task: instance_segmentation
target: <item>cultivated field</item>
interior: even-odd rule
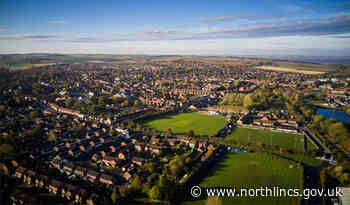
[[[282,188],[300,188],[301,184],[302,172],[301,168],[284,160],[267,154],[259,153],[234,153],[232,152],[226,156],[224,160],[220,162],[210,170],[208,176],[202,180],[199,186],[202,187],[230,187],[238,189],[243,188],[277,187]],[[256,204],[264,204],[268,205],[281,204],[285,205],[298,204],[298,198],[280,197],[263,197],[239,197],[221,198],[223,204],[243,204],[247,205]],[[201,201],[187,202],[186,205],[205,204],[204,200]]]
[[[278,145],[280,147],[287,149],[292,149],[303,150],[304,144],[303,138],[304,139],[303,135],[298,134],[288,133],[273,131],[266,129],[260,129],[246,128],[236,127],[231,134],[226,137],[226,138],[231,139],[243,144],[254,143],[258,143],[260,142],[264,144],[274,145]],[[308,145],[309,147],[313,146],[310,142]]]
[[[173,133],[180,134],[184,134],[190,130],[194,131],[196,135],[206,135],[210,136],[216,134],[216,132],[224,127],[227,122],[225,118],[221,116],[210,116],[205,114],[197,113],[183,113],[174,115],[162,117],[162,118],[146,122],[145,123],[146,126],[153,127],[158,130],[165,131],[170,128]]]
[[[282,72],[286,72],[301,73],[305,74],[314,75],[324,74],[325,72],[316,71],[306,70],[299,69],[293,68],[282,67],[272,66],[258,66],[255,68],[266,70],[278,71]]]

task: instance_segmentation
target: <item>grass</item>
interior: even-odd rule
[[[303,150],[304,144],[303,138],[304,139],[303,135],[291,133],[289,133],[274,131],[267,129],[257,128],[259,129],[236,127],[232,132],[232,133],[225,138],[229,139],[233,139],[242,144],[255,143],[262,142],[260,143],[272,145],[277,145],[282,148],[289,149]],[[310,142],[307,146],[313,146]]]
[[[227,122],[225,118],[221,116],[210,116],[205,114],[197,113],[182,113],[180,114],[172,115],[163,117],[159,119],[154,120],[145,122],[144,124],[149,127],[152,127],[156,129],[161,131],[165,131],[171,129],[173,133],[178,134],[184,134],[190,130],[193,130],[196,135],[206,135],[211,136],[215,134],[224,127]]]
[[[271,188],[275,187],[284,188],[301,188],[302,168],[292,164],[288,161],[277,158],[267,154],[259,153],[229,153],[225,158],[225,159],[218,163],[201,182],[199,186],[202,187],[220,187],[224,186],[238,189],[243,188],[254,188],[267,187]],[[268,205],[279,204],[287,205],[294,204],[298,204],[298,198],[294,197],[293,198],[285,197],[263,197],[239,197],[221,198],[223,204],[244,204],[248,205],[255,204],[264,204]],[[186,205],[205,204],[205,200],[197,201],[186,202]]]
[[[281,155],[290,159],[295,160],[308,165],[311,166],[316,166],[314,167],[320,166],[323,162],[323,161],[312,157],[306,154],[300,153],[289,154],[287,153],[283,153],[279,155]]]

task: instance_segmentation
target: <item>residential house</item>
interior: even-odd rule
[[[105,166],[111,167],[115,168],[116,166],[117,161],[118,159],[114,157],[110,156],[106,156],[101,160]]]
[[[122,177],[128,181],[130,180],[132,176],[129,172],[125,172],[123,175],[124,176]]]
[[[112,185],[113,183],[113,177],[109,175],[105,174],[101,174],[100,178],[99,179],[100,182],[107,185]]]
[[[132,160],[132,162],[138,165],[139,166],[143,166],[145,160],[143,158],[137,157],[133,157]]]
[[[25,175],[26,169],[21,166],[20,166],[16,169],[15,174],[15,176],[20,179]]]
[[[51,166],[54,168],[59,169],[63,166],[62,165],[61,161],[57,159],[53,159],[51,162]]]
[[[86,175],[86,168],[78,166],[77,166],[74,171],[74,173],[76,176],[83,177]]]
[[[63,168],[64,172],[69,175],[73,173],[74,168],[74,164],[73,163],[68,161],[69,162],[64,163]]]
[[[49,183],[49,192],[55,194],[57,194],[62,185],[62,184],[61,182],[54,179],[52,179]]]
[[[27,183],[29,185],[35,184],[35,179],[37,174],[35,174],[37,173],[31,170],[28,170],[26,173],[26,179],[25,183]]]
[[[77,188],[75,186],[68,184],[66,184],[62,187],[61,192],[61,197],[63,198],[67,198],[65,199],[70,200],[74,198],[72,197],[76,194],[74,193],[77,193]]]
[[[90,182],[94,183],[97,179],[99,175],[100,174],[92,170],[88,170],[87,173],[87,177]]]

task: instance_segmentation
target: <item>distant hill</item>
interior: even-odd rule
[[[280,69],[287,69],[324,72],[344,71],[349,69],[349,65],[341,65],[338,63],[327,64],[318,62],[350,62],[350,57],[344,57],[336,59],[335,58],[319,57],[313,57],[293,56],[281,57],[280,59],[264,58],[256,56],[244,57],[220,56],[203,56],[183,55],[185,56],[177,55],[157,55],[153,56],[149,55],[122,55],[100,54],[56,54],[34,53],[28,54],[0,54],[0,66],[19,68],[28,68],[38,66],[43,66],[53,64],[64,64],[76,62],[107,63],[133,63],[166,62],[183,61],[203,63],[210,63],[221,64],[229,66],[247,66],[251,67],[262,66],[268,66],[277,67]]]

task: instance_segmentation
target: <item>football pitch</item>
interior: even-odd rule
[[[153,120],[144,122],[144,125],[148,127],[152,127],[158,130],[162,131],[166,131],[170,128],[174,134],[186,134],[189,130],[193,130],[196,135],[204,135],[211,136],[215,134],[226,125],[227,122],[225,118],[221,116],[213,116],[196,112],[192,113],[182,113],[174,115],[165,116],[158,119]]]
[[[275,187],[284,188],[301,188],[302,168],[285,160],[263,153],[232,153],[227,154],[223,160],[215,165],[209,172],[205,178],[201,181],[199,186],[203,188],[208,187],[226,187],[235,188],[236,191],[245,188],[247,189],[265,187],[271,188]],[[290,205],[299,203],[300,198],[296,197],[284,197],[242,196],[240,197],[220,197],[220,204],[243,204],[241,205],[262,204],[270,205],[277,204]],[[202,204],[207,204],[207,200],[201,200],[199,201],[190,201],[186,202],[186,205]]]

